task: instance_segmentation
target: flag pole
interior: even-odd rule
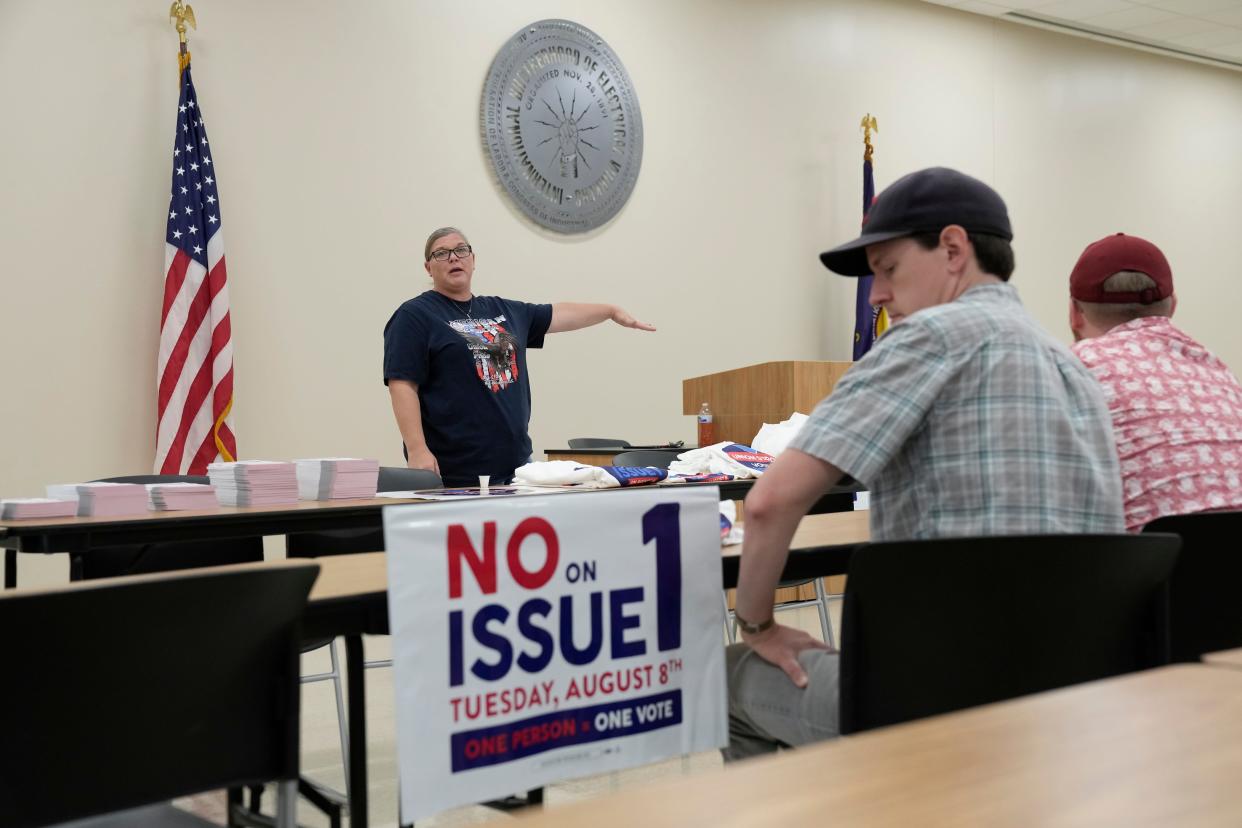
[[[155,471],[160,474],[205,475],[213,461],[233,462],[237,456],[236,437],[231,420],[233,400],[233,354],[219,191],[211,148],[189,69],[188,29],[198,29],[194,10],[185,0],[175,0],[169,8],[169,20],[179,34],[179,93],[165,236],[164,286],[157,367]]]
[[[866,275],[858,280],[855,299],[855,322],[853,342],[853,360],[858,361],[870,350],[876,338],[887,328],[888,320],[885,312],[872,306],[870,302],[870,294],[874,276]],[[868,113],[863,117],[860,125],[864,139],[862,211],[864,224],[874,196],[873,155],[872,132],[878,132],[878,123],[874,116]]]
[[[182,0],[174,0],[169,11],[169,23],[174,24],[179,37],[179,71],[183,71],[188,64],[190,59],[187,43],[187,22],[190,28],[197,29],[197,25],[193,8]]]
[[[878,132],[878,126],[877,119],[868,112],[863,118],[861,124],[864,134],[864,159],[865,177],[870,183],[870,193],[864,196],[866,203],[864,207],[864,213],[871,208],[870,201],[874,199],[874,172],[872,167],[874,146],[871,142],[872,132]],[[877,307],[872,309],[871,338],[872,343],[887,330],[890,324],[887,312],[884,308]],[[865,183],[864,190],[868,189]]]

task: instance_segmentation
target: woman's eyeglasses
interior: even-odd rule
[[[448,260],[450,254],[454,255],[459,259],[463,259],[472,255],[472,247],[468,244],[463,244],[451,249],[439,249],[432,251],[431,256],[434,259],[442,262]]]

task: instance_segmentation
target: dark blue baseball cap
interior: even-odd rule
[[[946,226],[959,225],[968,232],[997,236],[1009,241],[1013,236],[1005,204],[997,192],[981,181],[949,168],[934,167],[908,174],[887,187],[872,204],[863,225],[863,234],[856,239],[820,254],[821,261],[828,269],[845,276],[864,276],[872,273],[864,251],[867,246],[897,238],[929,232],[938,233]]]

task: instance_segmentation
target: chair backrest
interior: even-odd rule
[[[95,482],[108,482],[141,484],[168,483],[178,482],[204,484],[210,483],[209,477],[204,475],[176,475],[154,474],[141,474],[110,477]]]
[[[440,476],[435,471],[424,469],[412,469],[405,467],[380,467],[379,472],[377,491],[401,491],[440,488],[443,484]]]
[[[263,544],[261,536],[203,541],[184,541],[121,545],[94,548],[82,556],[81,578],[88,580],[107,577],[173,571],[263,561]],[[98,482],[116,482],[146,484],[179,482],[208,483],[208,477],[187,475],[132,475],[106,478]]]
[[[376,529],[336,530],[302,533],[291,533],[286,535],[286,554],[291,557],[317,557],[327,555],[350,554],[382,551],[385,547],[382,527]],[[440,477],[434,471],[401,467],[380,467],[377,491],[383,492],[441,488],[443,484]]]
[[[300,619],[319,567],[307,562],[283,562],[272,565],[124,578],[48,591],[23,590],[0,594],[0,629],[7,630],[4,658],[7,678],[0,683],[0,825],[15,828],[46,825],[145,805],[201,791],[297,777],[299,733],[299,656]]]
[[[678,454],[686,450],[681,448],[667,450],[659,449],[641,449],[622,452],[614,456],[613,465],[618,466],[641,467],[653,467],[667,469],[672,461],[676,460]]]
[[[608,448],[614,447],[621,448],[627,448],[631,446],[631,443],[623,439],[583,437],[584,438],[570,438],[568,444],[571,449]]]
[[[843,613],[840,673],[840,732],[855,732],[1168,663],[1166,587],[1181,541],[1174,535],[1051,535],[968,538],[870,544],[859,547],[850,560]]]
[[[1175,533],[1182,538],[1182,548],[1170,582],[1169,602],[1171,654],[1174,661],[1197,661],[1203,654],[1242,646],[1242,511],[1183,515],[1161,518],[1145,526],[1143,532]]]

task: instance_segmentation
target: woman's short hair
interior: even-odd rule
[[[458,228],[448,226],[436,229],[428,236],[425,246],[425,261],[429,261],[435,242],[444,237],[455,234],[461,236],[468,244],[469,242],[464,233]]]

